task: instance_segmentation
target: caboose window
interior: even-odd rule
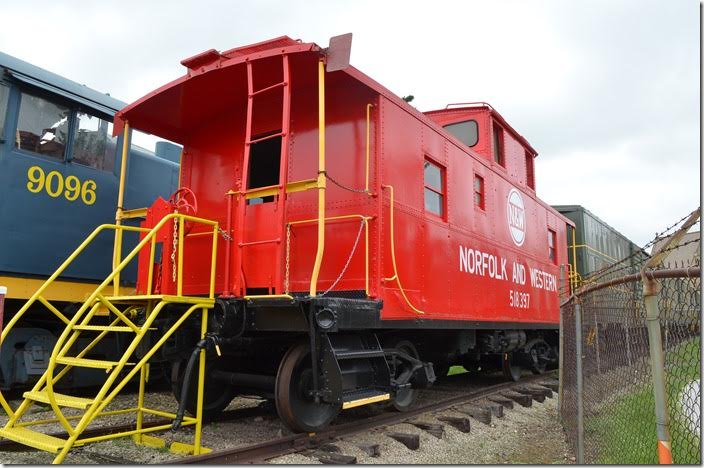
[[[483,210],[485,209],[485,188],[484,181],[483,177],[475,174],[474,179],[474,185],[473,189],[474,193],[474,205],[479,208]]]
[[[66,107],[48,101],[42,98],[28,94],[22,93],[15,145],[17,148],[60,159],[64,158],[66,143],[68,138],[70,109]]]
[[[5,118],[7,110],[7,106],[9,97],[9,87],[0,83],[0,142],[4,136],[4,128]]]
[[[73,162],[100,170],[109,171],[113,171],[115,162],[116,138],[111,136],[112,132],[112,124],[109,122],[89,114],[79,112],[77,115],[78,121],[72,152],[72,158]]]
[[[424,186],[425,210],[442,217],[444,214],[444,172],[443,168],[427,160],[424,163]]]
[[[503,131],[502,127],[495,123],[493,125],[493,149],[494,161],[500,165],[505,167],[504,148]]]
[[[534,165],[534,160],[533,156],[529,151],[525,151],[526,176],[526,182],[529,187],[535,190]]]
[[[466,145],[472,147],[478,142],[478,125],[475,119],[461,122],[449,124],[444,126],[446,130],[461,141]]]
[[[557,263],[556,250],[556,235],[555,231],[548,229],[548,248],[549,258],[553,263]]]
[[[277,136],[252,144],[250,150],[248,182],[247,189],[252,189],[271,186],[278,185],[280,173],[281,144],[282,140],[282,136]],[[268,203],[274,201],[274,196],[268,196],[248,200],[248,204]],[[264,138],[268,135],[257,135],[253,139]],[[273,133],[278,133],[281,131],[277,131]]]

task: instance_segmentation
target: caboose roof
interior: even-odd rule
[[[115,118],[114,134],[121,133],[124,120],[130,121],[131,126],[143,131],[183,144],[187,131],[200,123],[226,109],[231,102],[223,91],[234,87],[247,86],[246,81],[241,80],[235,70],[242,71],[238,66],[250,61],[286,54],[324,54],[324,49],[314,43],[306,43],[283,35],[273,39],[221,52],[211,49],[186,59],[181,62],[187,69],[187,74],[146,95],[118,112]],[[429,125],[438,127],[433,120],[408,104],[395,94],[368,76],[350,65],[349,68],[331,73],[346,73],[361,83],[407,110],[417,118]]]

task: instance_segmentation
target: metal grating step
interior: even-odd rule
[[[56,358],[56,363],[62,364],[69,365],[77,367],[81,367],[103,369],[109,370],[115,367],[119,364],[117,361],[109,361],[89,359],[72,357],[60,357]],[[126,363],[126,365],[134,365],[134,363]]]
[[[62,394],[54,392],[53,394],[56,402],[60,406],[81,409],[86,409],[93,403],[92,399]],[[49,396],[46,390],[41,391],[29,391],[24,393],[23,397],[30,400],[50,404]]]
[[[62,439],[38,432],[33,431],[24,427],[13,427],[9,428],[4,428],[0,429],[0,437],[8,439],[21,444],[52,453],[58,453],[64,446],[66,440]]]

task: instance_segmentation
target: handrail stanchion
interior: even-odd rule
[[[130,141],[129,140],[129,122],[125,121],[124,126],[122,148],[121,166],[118,192],[117,209],[115,217],[115,223],[118,227],[122,224],[123,214],[123,207],[126,175],[127,159],[129,152]],[[113,270],[120,264],[120,260],[122,247],[122,229],[117,229],[115,233],[114,249],[113,254]],[[113,286],[114,290],[114,295],[119,295],[120,274],[115,277]]]
[[[316,257],[310,283],[310,296],[313,297],[317,295],[317,282],[324,253],[325,241],[325,192],[326,188],[325,165],[325,64],[322,58],[318,63],[318,102],[319,124],[319,150],[317,183],[318,187],[318,227],[317,231],[318,235]]]

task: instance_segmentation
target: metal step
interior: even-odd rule
[[[60,364],[71,365],[69,366],[92,368],[109,370],[116,366],[120,363],[116,361],[109,361],[89,359],[84,358],[68,357],[57,357],[56,362]],[[134,363],[126,363],[126,365],[134,365]]]
[[[371,389],[361,390],[343,394],[343,402],[342,409],[348,409],[378,402],[388,400],[390,399],[390,394],[381,390]]]
[[[28,429],[24,427],[12,427],[10,428],[4,428],[0,429],[0,437],[8,439],[21,444],[52,453],[58,453],[64,447],[66,440],[55,437]]]
[[[355,359],[374,358],[381,357],[385,357],[385,353],[380,350],[363,350],[361,351],[351,351],[335,352],[335,356],[338,360]]]
[[[121,332],[134,332],[131,328],[127,326],[114,326],[92,325],[77,325],[73,326],[73,330],[90,331],[98,331]]]
[[[93,403],[92,399],[62,394],[54,392],[53,395],[56,402],[59,406],[81,409],[86,409]],[[23,397],[30,400],[49,404],[50,402],[49,396],[47,390],[43,390],[41,391],[29,391],[24,393]]]

